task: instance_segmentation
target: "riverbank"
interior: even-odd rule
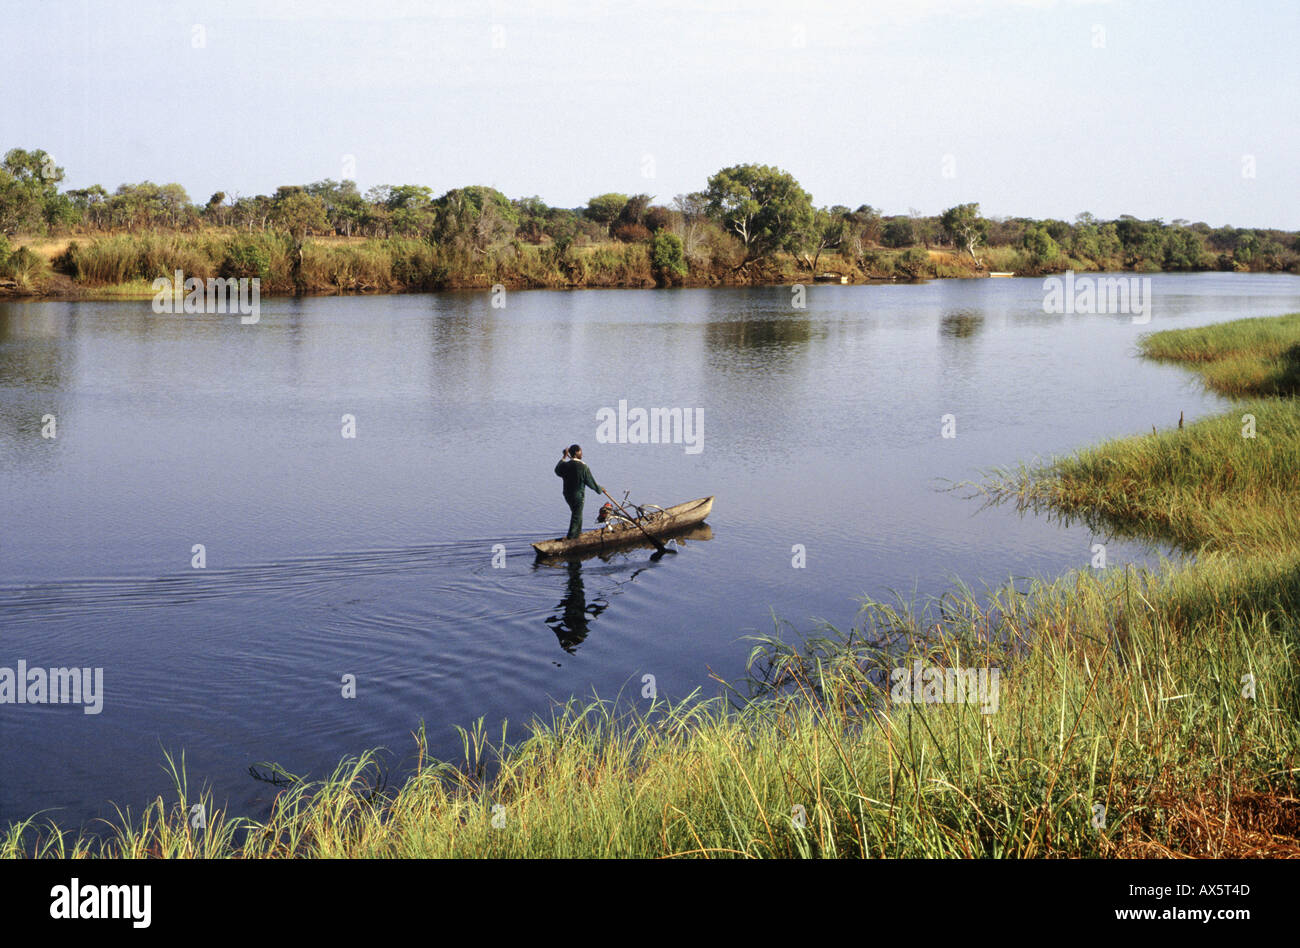
[[[107,300],[153,298],[152,280],[182,271],[187,278],[259,278],[261,295],[379,294],[441,290],[556,288],[624,288],[786,285],[819,281],[862,283],[911,281],[940,278],[982,278],[994,273],[1025,275],[1124,269],[1122,260],[1078,258],[1063,254],[1044,261],[1015,246],[981,247],[978,261],[965,252],[921,247],[873,248],[854,254],[827,251],[812,261],[781,253],[750,261],[728,253],[668,269],[655,258],[652,243],[612,241],[581,246],[515,241],[485,254],[462,253],[415,238],[306,238],[299,262],[294,242],[287,234],[272,232],[249,234],[216,229],[192,234],[145,234],[20,240],[0,261],[0,298]],[[1207,255],[1202,270],[1223,268]]]
[[[1158,571],[1089,571],[984,597],[958,593],[926,611],[868,602],[851,634],[827,629],[795,650],[772,640],[758,643],[751,674],[718,699],[614,713],[609,707],[573,705],[528,731],[497,740],[480,726],[464,733],[464,754],[445,762],[431,761],[417,736],[414,777],[396,790],[384,786],[381,759],[373,753],[348,762],[324,784],[273,773],[282,790],[271,816],[257,821],[227,818],[212,799],[179,786],[176,796],[128,817],[107,841],[57,836],[35,821],[7,832],[4,854],[280,856],[824,855],[911,856],[1276,856],[1297,854],[1296,750],[1300,740],[1300,691],[1296,661],[1300,535],[1289,490],[1300,462],[1300,429],[1293,400],[1247,392],[1232,412],[1162,433],[1113,441],[1042,468],[1003,473],[990,488],[995,498],[1175,542],[1196,559]],[[1298,316],[1151,335],[1143,351],[1205,368],[1206,379],[1248,379],[1244,367],[1276,365],[1300,340]],[[924,668],[997,670],[997,690],[976,703],[896,703],[888,675],[919,660]],[[189,806],[205,802],[206,829],[188,829]],[[893,643],[888,658],[863,644],[882,637]],[[1255,438],[1241,437],[1245,414],[1253,415]]]

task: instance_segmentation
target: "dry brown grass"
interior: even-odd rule
[[[51,262],[68,248],[69,244],[85,244],[97,238],[84,236],[58,237],[25,237],[19,236],[12,239],[13,248],[25,247],[47,260]]]
[[[1280,792],[1238,792],[1226,799],[1206,789],[1194,795],[1172,791],[1158,791],[1147,801],[1144,818],[1126,835],[1114,843],[1110,855],[1121,858],[1300,858],[1300,799]]]

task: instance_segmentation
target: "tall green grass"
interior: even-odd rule
[[[1280,317],[1243,319],[1200,328],[1164,331],[1147,336],[1142,343],[1142,353],[1153,359],[1192,363],[1204,377],[1207,387],[1230,396],[1253,395],[1300,395],[1300,313]]]
[[[1000,472],[991,489],[995,499],[1013,501],[1023,509],[1052,512],[1067,517],[1079,517],[1092,526],[1130,536],[1146,536],[1168,541],[1190,551],[1208,550],[1240,554],[1300,550],[1300,406],[1290,399],[1242,401],[1230,414],[1199,420],[1182,428],[1125,439],[1086,449],[1042,467],[1026,467]]]
[[[176,270],[182,270],[187,275],[203,279],[225,275],[220,272],[223,242],[219,237],[205,235],[110,235],[84,243],[72,243],[54,265],[85,286],[115,285],[137,281],[150,281],[158,277],[172,278]]]

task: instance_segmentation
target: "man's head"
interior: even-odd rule
[[[568,453],[571,458],[581,459],[582,455],[582,448],[576,443],[569,446]]]

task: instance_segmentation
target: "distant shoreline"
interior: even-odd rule
[[[394,258],[394,247],[410,250],[411,241],[369,238],[362,240],[309,239],[305,246],[306,269],[311,273],[302,292],[296,291],[287,273],[277,271],[274,261],[260,272],[250,269],[237,274],[195,252],[235,239],[223,236],[154,234],[145,236],[34,238],[16,244],[40,258],[43,273],[28,282],[0,278],[0,300],[98,302],[151,300],[156,294],[151,279],[136,276],[115,282],[97,281],[92,273],[79,278],[67,273],[76,254],[122,253],[124,244],[162,244],[158,249],[176,261],[163,266],[199,278],[260,275],[262,297],[374,296],[432,292],[489,292],[496,286],[509,290],[643,289],[815,285],[902,285],[941,279],[984,279],[1008,273],[1015,277],[1044,277],[1068,271],[1098,273],[1291,272],[1210,267],[1172,270],[1097,266],[1093,261],[1066,260],[1018,271],[1004,248],[982,248],[983,267],[964,253],[924,248],[873,248],[856,261],[835,253],[823,255],[815,272],[787,253],[734,266],[696,266],[670,279],[656,278],[642,245],[611,243],[577,249],[568,266],[538,269],[535,261],[508,259],[482,263],[477,273],[430,268],[415,270]],[[111,260],[109,272],[126,272],[137,263]],[[368,253],[377,257],[369,271],[355,261]]]
[[[653,194],[601,193],[577,208],[551,207],[536,196],[511,198],[493,187],[472,184],[437,195],[424,185],[379,185],[362,194],[352,179],[279,186],[273,195],[239,196],[217,191],[201,206],[177,183],[124,183],[111,193],[100,185],[60,191],[65,172],[45,150],[15,148],[5,154],[0,171],[10,183],[0,190],[0,294],[46,298],[109,299],[142,298],[153,279],[254,280],[259,297],[479,289],[782,285],[822,281],[853,284],[1012,274],[1035,276],[1064,272],[1234,271],[1300,273],[1300,231],[1138,218],[1126,213],[1105,221],[1086,211],[1066,220],[983,216],[978,202],[957,203],[937,215],[887,214],[869,204],[817,206],[792,174],[776,166],[751,163],[725,167],[708,177],[704,188],[655,205]]]

